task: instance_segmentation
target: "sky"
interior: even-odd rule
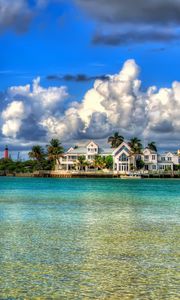
[[[144,145],[151,141],[155,141],[160,149],[175,150],[180,147],[179,137],[180,133],[180,61],[179,57],[180,39],[180,0],[174,0],[70,0],[0,0],[0,151],[7,143],[12,151],[27,151],[35,144],[46,145],[51,138],[59,138],[65,146],[92,139],[104,143],[110,135],[117,131],[127,139],[137,136],[141,139]]]

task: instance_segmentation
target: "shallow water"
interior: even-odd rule
[[[179,267],[180,196],[180,180],[131,180],[109,179],[58,179],[6,178],[0,177],[0,299],[123,299],[142,299],[171,300],[179,299]]]

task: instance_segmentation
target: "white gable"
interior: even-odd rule
[[[151,153],[150,149],[146,148],[145,150],[144,148],[143,154],[146,155],[150,155]]]
[[[90,141],[87,145],[87,148],[98,148],[98,146],[94,141]]]
[[[113,155],[115,156],[117,155],[121,155],[123,153],[127,154],[125,155],[129,155],[129,154],[131,150],[130,146],[125,142],[123,142],[117,147],[119,148],[117,148],[113,151]]]
[[[68,149],[67,152],[68,153],[74,150],[74,148],[72,147]]]
[[[174,156],[172,152],[168,152],[167,154],[166,152],[166,157],[173,157]]]

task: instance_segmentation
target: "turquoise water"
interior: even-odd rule
[[[179,299],[179,266],[180,196],[180,180],[131,180],[109,179],[58,179],[6,178],[0,177],[0,299],[117,299],[142,299],[171,300]]]

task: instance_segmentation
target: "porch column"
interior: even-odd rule
[[[120,170],[119,164],[120,164],[118,159],[117,165],[117,169],[118,173]]]
[[[67,155],[66,162],[66,169],[68,172],[68,157]]]

